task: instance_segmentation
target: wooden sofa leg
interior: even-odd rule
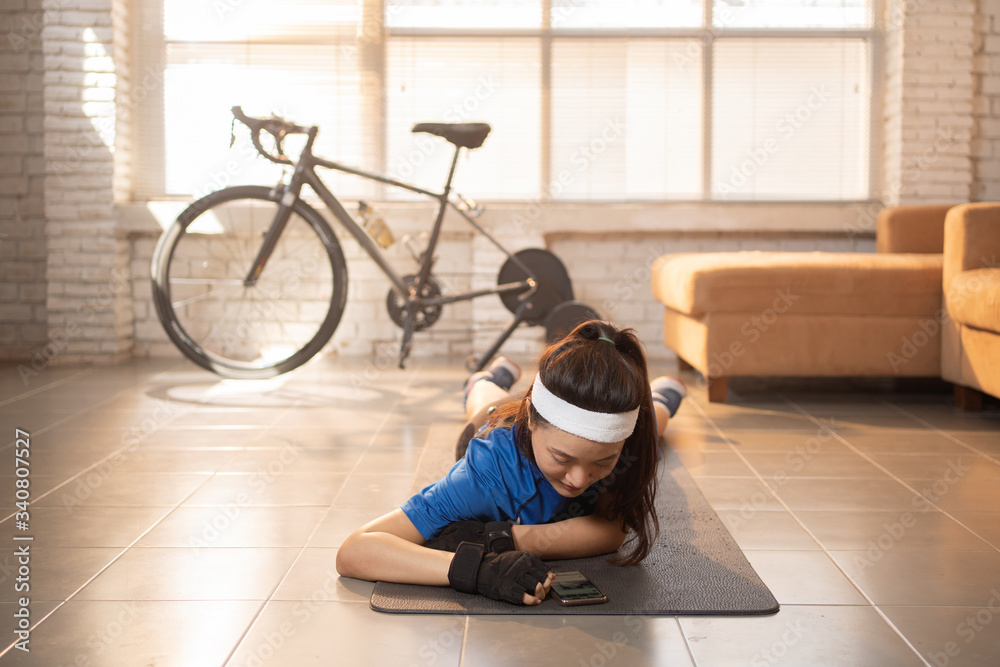
[[[978,411],[982,409],[982,393],[975,389],[961,385],[955,383],[954,391],[956,406],[962,410],[967,411]]]
[[[678,355],[677,360],[678,367],[680,371],[691,371],[694,367],[689,363]]]
[[[725,403],[728,389],[728,377],[706,377],[709,402],[718,403]]]

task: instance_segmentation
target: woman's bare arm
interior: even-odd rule
[[[516,549],[534,554],[544,560],[561,559],[585,557],[614,552],[620,547],[626,536],[617,523],[595,516],[585,516],[572,518],[554,523],[535,525],[515,525],[512,529]]]
[[[576,517],[554,523],[535,525],[515,525],[512,529],[515,546],[518,550],[529,552],[543,559],[560,559],[585,557],[614,552],[621,546],[627,535],[627,531],[622,530],[619,523],[604,518],[610,497],[605,494],[598,499],[594,514],[582,517]]]
[[[453,554],[423,547],[424,539],[413,524],[400,508],[363,526],[348,537],[337,552],[337,570],[341,575],[366,580],[444,586],[449,585],[448,572]]]
[[[338,550],[336,562],[339,575],[367,580],[442,586],[450,585],[448,573],[454,553],[423,547],[424,538],[401,509],[397,509],[363,526],[348,537]],[[539,584],[535,596],[524,594],[523,603],[527,605],[539,604],[549,591],[550,579],[543,584]]]

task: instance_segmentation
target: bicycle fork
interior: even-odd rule
[[[289,183],[283,187],[279,183],[274,189],[282,188],[282,194],[277,212],[273,221],[266,233],[262,245],[243,282],[245,287],[251,287],[255,286],[269,258],[273,252],[290,218],[294,206],[300,195],[305,178],[306,161],[300,159],[296,165]],[[303,151],[303,155],[310,151],[316,135],[315,127],[309,134],[306,146]]]

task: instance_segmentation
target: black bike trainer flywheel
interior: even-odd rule
[[[522,321],[532,325],[544,324],[555,307],[562,303],[573,299],[573,291],[571,281],[566,268],[556,255],[544,249],[530,248],[516,252],[513,256],[531,270],[537,280],[538,288],[527,300],[530,304],[522,313]],[[500,269],[497,281],[499,285],[518,282],[528,277],[524,270],[509,257]],[[503,304],[511,313],[517,314],[523,303],[522,292],[510,292],[499,295]]]
[[[600,319],[600,315],[591,307],[580,301],[572,300],[561,303],[554,308],[545,322],[546,334],[546,342],[551,344],[560,340],[573,330],[578,325],[590,320]]]

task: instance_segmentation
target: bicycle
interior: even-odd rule
[[[403,329],[399,359],[401,369],[410,353],[414,333],[428,329],[439,319],[443,305],[495,294],[515,316],[487,353],[468,362],[469,370],[481,370],[518,325],[545,325],[550,339],[581,321],[597,317],[596,311],[573,299],[572,287],[564,266],[554,254],[539,248],[510,253],[476,221],[484,208],[450,191],[461,150],[481,147],[492,128],[486,123],[417,123],[411,130],[441,137],[456,147],[442,193],[436,193],[384,175],[344,165],[312,154],[319,126],[302,126],[276,116],[261,118],[248,116],[235,106],[231,146],[235,139],[235,120],[248,127],[255,150],[272,162],[292,167],[291,177],[273,186],[233,186],[211,193],[188,206],[158,240],[151,266],[155,310],[171,341],[193,362],[220,375],[235,378],[267,378],[293,370],[312,358],[326,345],[339,324],[347,299],[347,266],[340,243],[323,216],[301,197],[303,185],[309,185],[343,229],[354,238],[392,284],[385,304],[392,320]],[[359,225],[316,173],[316,166],[336,170],[437,199],[437,213],[423,252],[410,251],[419,264],[418,273],[400,276],[389,263],[376,238]],[[507,256],[494,288],[446,294],[432,272],[444,215],[450,207]],[[296,133],[307,137],[296,161],[284,154],[283,139]],[[261,132],[271,135],[273,155],[261,142]]]

